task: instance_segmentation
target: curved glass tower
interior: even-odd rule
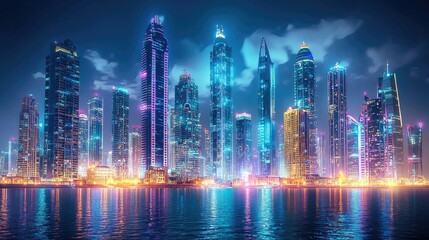
[[[210,88],[211,92],[210,99],[210,121],[211,143],[213,166],[212,170],[215,177],[225,180],[232,180],[233,174],[232,167],[233,161],[233,157],[232,153],[233,149],[233,117],[231,93],[232,89],[232,49],[227,45],[222,25],[216,29],[216,38],[210,56]]]
[[[88,101],[88,157],[90,165],[103,165],[102,160],[103,162],[103,103],[103,99],[97,96],[96,96]]]
[[[275,74],[274,63],[272,62],[266,42],[264,38],[262,38],[260,47],[258,69],[259,82],[258,101],[258,140],[259,162],[259,173],[264,176],[271,175],[278,175],[278,165],[276,159],[276,141],[275,118]]]

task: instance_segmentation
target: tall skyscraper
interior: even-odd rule
[[[317,153],[317,127],[316,104],[315,102],[316,98],[315,66],[313,56],[308,45],[304,42],[300,45],[300,49],[297,55],[294,67],[294,102],[296,108],[306,110],[308,110],[310,142],[308,151],[309,159],[310,174],[318,174]]]
[[[232,92],[232,61],[232,50],[226,42],[224,31],[222,26],[218,26],[216,32],[216,38],[214,42],[213,49],[210,54],[210,126],[212,148],[213,168],[213,173],[215,177],[225,180],[232,180],[233,176],[232,166],[233,162],[233,129]]]
[[[206,163],[204,166],[205,177],[208,176],[213,176],[212,171],[213,162],[212,161],[212,154],[211,145],[210,132],[209,130],[205,128],[204,131],[204,141],[205,155]]]
[[[285,158],[284,145],[284,129],[283,125],[280,125],[279,129],[278,127],[278,136],[277,140],[278,140],[277,160],[279,167],[279,176],[282,177],[286,177],[287,173],[286,172]]]
[[[115,167],[115,172],[117,177],[122,178],[126,178],[130,175],[128,174],[129,140],[129,94],[127,89],[117,87],[113,87],[113,97],[112,120],[112,160]]]
[[[23,98],[19,120],[18,156],[17,171],[17,176],[26,178],[33,177],[39,177],[39,168],[40,164],[39,159],[39,115],[37,103],[34,97],[30,94]]]
[[[347,167],[346,165],[347,172],[347,176],[349,179],[358,180],[359,178],[359,164],[361,137],[361,124],[355,119],[351,116],[347,115],[348,122],[347,133]]]
[[[346,68],[337,63],[328,73],[328,94],[329,138],[329,153],[331,164],[331,172],[333,177],[339,177],[341,173],[346,173],[347,154],[347,106],[346,83]]]
[[[79,158],[78,171],[79,175],[84,176],[86,176],[88,165],[89,164],[88,157],[88,117],[85,113],[80,113],[79,116]]]
[[[199,160],[199,156],[201,148],[200,139],[201,132],[198,91],[198,88],[194,81],[191,77],[189,73],[185,73],[180,76],[179,82],[175,87],[175,105],[174,109],[175,119],[173,127],[174,139],[173,168],[182,178],[194,178],[199,176],[200,171]]]
[[[167,166],[168,152],[168,58],[168,44],[164,34],[163,26],[158,16],[154,16],[151,20],[145,34],[142,51],[141,79],[142,101],[141,105],[142,123],[141,127],[142,147],[142,164],[145,171],[154,166],[158,167]]]
[[[141,163],[141,138],[140,131],[141,131],[140,127],[136,127],[138,128],[134,128],[132,132],[130,132],[129,137],[129,167],[131,175],[134,178],[143,178],[144,176],[142,173],[143,171]]]
[[[3,176],[7,175],[8,171],[8,151],[1,151],[0,154],[0,175]]]
[[[413,126],[407,125],[408,145],[408,163],[409,177],[413,180],[418,177],[423,177],[423,168],[422,163],[423,155],[422,157],[423,151],[422,153],[423,144],[422,140],[423,136],[422,131],[423,123],[419,123]]]
[[[234,178],[238,178],[242,177],[244,173],[251,173],[252,167],[252,132],[251,115],[247,113],[236,114],[236,153],[234,165]]]
[[[292,178],[304,180],[307,175],[310,174],[309,167],[308,157],[308,152],[307,150],[310,143],[309,130],[309,123],[308,112],[309,111],[295,108],[289,108],[284,114],[284,148],[287,177]]]
[[[275,71],[274,64],[271,59],[270,54],[265,39],[262,38],[259,52],[258,73],[259,80],[258,103],[258,145],[260,168],[260,174],[265,176],[270,175],[278,175],[278,165],[276,159],[276,140],[275,117]]]
[[[103,107],[104,103],[103,99],[97,95],[88,101],[88,139],[89,165],[106,165],[103,162],[103,126],[104,112]]]
[[[44,176],[48,178],[60,178],[73,179],[77,178],[78,172],[78,166],[79,126],[79,98],[80,76],[80,61],[74,43],[68,39],[63,42],[53,42],[51,45],[50,53],[46,58],[45,98],[44,143],[45,162],[44,169]]]
[[[321,132],[317,132],[317,149],[316,147],[317,153],[317,160],[319,167],[318,166],[319,171],[319,175],[323,177],[329,177],[332,175],[331,174],[330,170],[331,166],[329,158],[327,151],[327,141],[325,133]]]
[[[383,77],[379,77],[378,88],[378,96],[381,100],[382,107],[384,115],[385,123],[384,139],[385,155],[386,177],[387,178],[396,180],[399,176],[404,176],[403,165],[404,158],[403,149],[403,132],[402,117],[400,103],[399,92],[395,73],[390,73],[388,69],[388,63],[387,65],[386,72],[384,72]]]

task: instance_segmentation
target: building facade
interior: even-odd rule
[[[139,128],[135,128],[134,130],[130,132],[129,137],[129,172],[132,178],[143,178],[144,176],[142,173],[143,171],[141,163],[141,137],[140,133],[141,129]]]
[[[240,178],[247,174],[252,172],[252,128],[251,115],[247,113],[240,113],[236,115],[236,150],[234,166],[234,178]]]
[[[227,44],[222,26],[219,26],[216,31],[216,38],[214,42],[213,48],[210,54],[210,120],[211,144],[213,166],[212,168],[214,177],[215,177],[225,180],[232,180],[233,176],[233,121],[232,98],[232,61],[232,49]]]
[[[112,128],[112,161],[115,168],[115,175],[120,178],[126,178],[130,175],[128,174],[129,140],[129,95],[128,90],[123,88],[115,87],[113,89]]]
[[[89,165],[93,166],[100,165],[106,165],[103,160],[103,136],[104,108],[104,103],[103,99],[98,96],[94,96],[93,98],[88,101],[88,153]]]
[[[78,166],[79,126],[79,98],[80,76],[80,61],[77,52],[76,47],[72,41],[67,39],[63,42],[55,42],[51,43],[50,54],[46,57],[45,100],[44,139],[44,168],[43,175],[47,178],[54,178],[73,179],[77,178],[78,172]]]
[[[361,123],[351,116],[347,115],[348,122],[347,133],[347,164],[346,168],[348,173],[346,174],[349,179],[358,180],[359,178],[359,166],[361,137]]]
[[[423,124],[419,123],[413,126],[407,125],[408,147],[408,175],[413,181],[418,177],[423,177],[423,165],[422,167],[423,153],[422,149],[423,147],[423,137],[422,130]]]
[[[88,117],[85,113],[80,113],[79,116],[79,158],[78,171],[79,175],[84,176],[86,176],[89,162],[88,159],[88,136],[89,138],[88,131]]]

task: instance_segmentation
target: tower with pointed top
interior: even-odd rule
[[[304,42],[300,45],[300,49],[297,55],[295,64],[294,65],[294,103],[296,108],[308,111],[308,125],[309,134],[308,155],[307,169],[309,169],[308,174],[318,174],[317,153],[317,128],[316,105],[315,98],[316,100],[316,91],[315,68],[313,56],[307,44]]]
[[[168,147],[168,70],[168,60],[169,56],[168,45],[160,18],[157,16],[151,19],[146,31],[142,51],[141,80],[141,90],[142,96],[141,109],[142,123],[141,127],[142,151],[142,169],[145,171],[152,167],[167,167]]]
[[[276,140],[275,117],[275,71],[274,64],[271,59],[266,40],[262,38],[259,52],[258,73],[259,84],[258,97],[258,140],[259,162],[259,173],[264,176],[273,175],[278,175],[278,163],[276,160]]]
[[[222,26],[217,26],[214,44],[210,56],[210,124],[211,146],[213,166],[212,169],[214,177],[226,180],[232,180],[233,176],[233,121],[232,98],[232,63],[233,63],[231,47],[227,45],[225,34]]]

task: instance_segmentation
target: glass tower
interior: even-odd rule
[[[17,176],[26,178],[33,177],[39,177],[39,141],[39,118],[38,107],[35,98],[30,94],[23,98],[19,121],[18,155],[17,172]]]
[[[258,69],[259,82],[258,101],[258,145],[260,169],[260,174],[265,176],[272,175],[278,175],[278,165],[276,159],[276,140],[275,117],[275,71],[274,64],[271,60],[268,48],[265,39],[262,38],[260,47]]]
[[[103,99],[97,96],[95,96],[88,101],[88,145],[89,165],[106,165],[103,162],[103,104]]]
[[[236,114],[236,153],[234,165],[234,178],[240,178],[246,173],[251,173],[252,165],[252,132],[251,115],[247,113]]]
[[[413,126],[407,125],[408,143],[408,163],[409,177],[413,180],[419,177],[423,177],[422,156],[422,150],[423,146],[422,137],[423,139],[422,131],[423,123],[419,123]]]
[[[168,59],[169,56],[167,40],[165,36],[162,24],[157,14],[151,20],[146,31],[142,51],[141,80],[142,101],[141,106],[142,123],[141,128],[142,146],[142,167],[145,172],[151,167],[167,167],[168,151]]]
[[[213,49],[210,54],[210,121],[211,143],[213,166],[213,173],[215,177],[225,180],[232,180],[233,176],[232,166],[233,162],[233,120],[232,101],[231,97],[232,91],[232,61],[232,49],[227,45],[223,28],[222,26],[218,26],[216,32],[216,38],[214,42]]]
[[[79,125],[79,98],[80,76],[80,62],[75,46],[71,40],[66,40],[63,42],[52,42],[50,50],[50,54],[46,57],[45,100],[44,135],[44,151],[45,155],[44,164],[44,171],[43,175],[47,178],[55,178],[76,179],[78,174],[78,165]]]
[[[84,176],[86,176],[88,164],[89,164],[88,159],[88,117],[85,113],[80,113],[79,116],[79,168],[78,166],[79,175]]]
[[[277,137],[278,142],[277,159],[277,160],[279,167],[278,172],[279,170],[279,177],[285,177],[286,175],[285,155],[284,150],[284,129],[283,125],[280,125],[278,129],[278,139]]]
[[[355,180],[359,180],[359,162],[361,138],[361,124],[355,119],[351,116],[347,115],[348,122],[347,135],[347,174],[348,178]]]
[[[112,120],[112,161],[115,168],[116,176],[120,178],[126,178],[130,175],[128,174],[129,140],[129,94],[127,89],[115,87],[113,89],[113,97]]]
[[[194,81],[191,77],[189,73],[185,73],[180,76],[179,82],[175,87],[175,108],[174,106],[175,121],[173,121],[174,148],[173,159],[173,169],[183,178],[195,178],[199,176],[200,169],[199,162],[199,154],[201,149],[200,138],[201,132],[199,107],[198,88]]]
[[[308,45],[304,42],[300,45],[300,49],[297,55],[295,64],[294,65],[294,103],[296,108],[306,110],[308,111],[309,125],[309,132],[310,142],[308,151],[309,159],[310,174],[318,174],[317,153],[317,130],[316,123],[317,119],[316,114],[316,109],[315,105],[316,93],[315,66],[312,53],[311,52]]]
[[[137,126],[129,135],[129,170],[133,178],[143,178],[141,166],[140,160],[141,158],[141,137],[140,133],[141,129]]]
[[[329,144],[329,153],[331,164],[331,173],[333,177],[339,177],[341,173],[346,173],[347,153],[347,106],[346,83],[346,68],[337,63],[328,73],[328,100]]]

